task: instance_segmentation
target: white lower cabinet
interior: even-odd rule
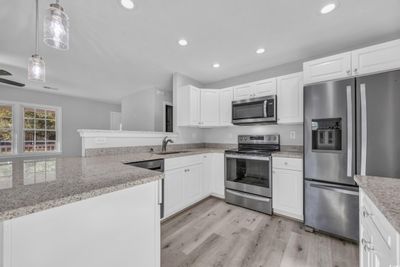
[[[299,220],[303,220],[303,184],[302,161],[301,159],[287,158],[283,158],[273,157],[273,179],[272,183],[273,207],[274,214],[275,213],[294,218]]]
[[[98,267],[125,266],[160,267],[160,212],[158,196],[158,181],[145,184],[83,200],[20,217],[0,222],[0,267],[83,267],[94,266]]]
[[[179,157],[165,160],[164,200],[165,218],[177,213],[184,209],[209,196],[214,195],[218,197],[224,197],[224,153],[210,153],[208,154],[198,155],[183,157]]]
[[[360,191],[360,215],[359,213],[360,221],[360,267],[380,267],[399,266],[400,260],[399,234],[391,225],[384,216],[372,202],[361,188]]]

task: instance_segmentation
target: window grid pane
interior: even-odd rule
[[[57,151],[57,140],[56,117],[56,110],[49,110],[41,108],[32,108],[24,107],[24,152],[38,152]]]
[[[0,155],[3,154],[8,154],[13,153],[13,114],[12,105],[0,104]]]

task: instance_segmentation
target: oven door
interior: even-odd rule
[[[272,197],[272,186],[271,180],[272,174],[271,157],[254,156],[239,154],[225,154],[225,158],[226,162],[225,167],[225,186],[226,188],[267,197]]]
[[[269,96],[265,97],[235,101],[232,102],[232,120],[233,124],[246,124],[253,123],[272,122],[276,122],[276,96]]]

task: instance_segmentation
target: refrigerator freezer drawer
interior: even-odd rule
[[[339,185],[305,180],[305,224],[315,229],[353,240],[358,242],[359,234],[359,193],[357,187]]]

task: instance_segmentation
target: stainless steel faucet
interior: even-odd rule
[[[162,142],[162,152],[166,152],[166,148],[168,143],[174,143],[173,140],[167,138],[169,137],[167,136],[165,137],[164,138]]]

